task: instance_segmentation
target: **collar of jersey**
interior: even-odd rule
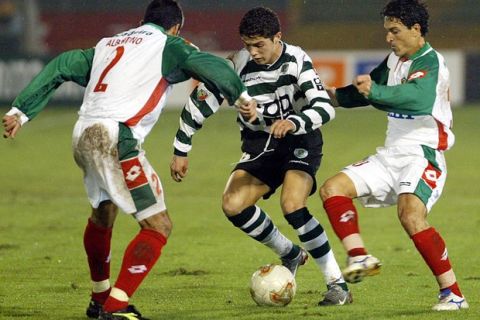
[[[143,25],[148,25],[160,30],[161,31],[164,33],[165,33],[165,29],[162,27],[154,23],[150,22],[146,23]]]
[[[414,60],[419,57],[423,55],[425,53],[431,49],[431,47],[429,43],[427,42],[425,42],[424,46],[421,48],[411,56],[410,55],[409,60]]]
[[[262,66],[260,66],[264,68],[264,70],[275,69],[279,67],[284,62],[283,60],[284,54],[286,50],[286,42],[285,44],[282,40],[282,52],[281,54],[276,61],[272,64],[267,64]]]

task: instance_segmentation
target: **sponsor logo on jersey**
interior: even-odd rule
[[[244,79],[244,81],[242,82],[246,83],[248,82],[261,80],[261,76],[258,75],[258,76],[253,77]]]
[[[324,87],[322,82],[318,76],[318,74],[314,79],[314,84],[317,89],[317,90],[322,91],[324,90]]]
[[[390,112],[389,114],[388,112],[388,117],[399,119],[412,120],[416,118],[411,115],[402,114],[398,113]]]
[[[121,161],[121,165],[124,176],[125,181],[129,190],[131,190],[146,184],[148,183],[148,181],[138,157],[133,158]]]
[[[305,149],[302,148],[298,148],[294,150],[294,156],[299,159],[303,159],[307,157],[308,155],[308,151]]]
[[[426,76],[427,72],[423,70],[418,70],[420,71],[417,71],[413,73],[408,76],[408,81],[415,79],[425,78],[424,77]]]
[[[202,89],[200,89],[199,91],[198,89],[197,96],[197,100],[201,101],[205,101],[208,97],[209,96],[207,91],[206,91]]]
[[[399,185],[402,186],[411,186],[411,182],[400,182]]]

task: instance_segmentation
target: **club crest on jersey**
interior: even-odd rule
[[[408,80],[409,81],[414,79],[418,79],[423,78],[426,76],[427,72],[422,70],[418,70],[420,71],[417,71],[409,75]]]
[[[287,63],[285,64],[283,64],[281,68],[280,73],[284,74],[285,73],[288,71],[289,64]]]
[[[205,101],[208,97],[209,96],[207,92],[208,91],[206,91],[202,89],[200,89],[199,91],[198,89],[197,95],[197,99],[200,101]]]
[[[294,156],[299,159],[303,159],[307,157],[308,155],[308,151],[305,149],[302,148],[298,148],[294,150]]]

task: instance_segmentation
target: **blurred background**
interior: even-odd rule
[[[203,49],[224,56],[231,51],[241,48],[237,28],[242,15],[249,9],[260,4],[275,9],[281,20],[284,41],[301,46],[310,54],[322,79],[330,85],[340,86],[348,84],[355,74],[368,72],[388,54],[383,23],[380,12],[387,0],[221,0],[180,0],[186,19],[181,35]],[[60,52],[75,48],[86,48],[94,46],[99,39],[137,26],[142,17],[149,0],[64,0],[60,1],[40,0],[0,0],[0,104],[9,104],[18,93],[44,65],[47,61]],[[456,105],[480,102],[480,4],[478,0],[427,0],[430,12],[430,32],[426,39],[446,57],[452,76],[452,102]],[[82,97],[82,88],[72,84],[62,86],[55,98],[59,103],[78,104]],[[192,84],[186,83],[176,88],[171,104],[178,105],[184,102]]]

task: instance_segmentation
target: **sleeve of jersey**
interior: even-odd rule
[[[20,93],[13,102],[12,106],[20,110],[30,120],[35,117],[38,113],[42,111],[56,90],[61,84],[67,81],[72,81],[80,85],[85,87],[89,80],[94,53],[94,48],[86,50],[72,50],[61,54],[49,62],[31,82]]]
[[[428,59],[419,59],[412,64],[409,73],[408,78],[403,84],[392,86],[383,85],[372,82],[371,90],[368,98],[372,103],[373,106],[379,109],[390,112],[396,112],[413,115],[426,114],[430,113],[436,97],[436,87],[438,80],[438,61],[432,61]]]
[[[223,100],[223,98],[212,90],[208,89],[205,84],[200,83],[193,91],[183,109],[181,114],[179,126],[173,143],[174,149],[174,154],[180,156],[186,156],[192,147],[192,138],[195,133],[202,128],[204,121],[218,110]]]
[[[350,108],[361,107],[370,105],[370,102],[361,94],[358,91],[353,85],[351,85],[344,87],[336,89],[336,97],[338,102],[340,106],[346,108]],[[387,84],[389,71],[387,66],[388,56],[386,57],[381,64],[380,64],[370,72],[371,79],[375,82],[381,84]]]
[[[233,105],[242,93],[246,91],[246,88],[240,78],[228,64],[225,59],[217,57],[208,53],[197,51],[192,51],[182,65],[184,69],[186,69],[192,77],[204,83],[209,87],[216,88],[227,100],[230,105]]]
[[[335,111],[331,104],[329,97],[323,86],[321,81],[314,69],[311,61],[306,55],[303,61],[301,70],[298,76],[298,84],[303,94],[305,95],[308,105],[304,107],[301,113],[288,116],[288,120],[292,121],[295,124],[296,128],[292,134],[297,135],[304,134],[315,130],[335,117]]]

